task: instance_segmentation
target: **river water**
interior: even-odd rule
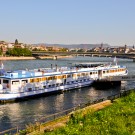
[[[58,112],[77,106],[82,103],[86,103],[91,100],[95,100],[100,98],[104,98],[108,96],[116,94],[125,89],[130,89],[135,88],[135,84],[134,81],[125,82],[127,81],[123,82],[122,81],[121,87],[110,88],[105,90],[101,89],[97,89],[93,87],[87,87],[79,89],[73,90],[59,94],[52,95],[43,97],[39,97],[35,99],[31,99],[19,102],[0,104],[0,131],[1,131],[14,127],[19,126],[19,129],[20,128],[29,123],[34,123],[40,119],[41,118],[55,113]],[[33,69],[38,68],[51,67],[52,63],[54,67],[57,63],[58,66],[68,66],[70,62],[71,63],[78,62],[113,62],[113,58],[97,57],[75,57],[71,58],[68,58],[56,60],[27,60],[19,61],[21,60],[15,61],[4,61],[4,68],[7,70],[11,70],[9,71],[20,69]],[[122,65],[126,65],[129,71],[129,74],[135,75],[135,69],[134,71],[135,63],[130,59],[118,59],[118,63]]]

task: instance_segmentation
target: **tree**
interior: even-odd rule
[[[30,50],[26,48],[15,48],[11,49],[7,49],[9,50],[5,53],[8,55],[13,56],[32,56],[32,54]]]
[[[85,52],[85,50],[84,49],[80,49],[76,52]]]
[[[15,45],[18,45],[18,40],[16,38],[15,43]]]
[[[0,55],[4,54],[3,53],[2,47],[0,50]]]
[[[60,51],[64,52],[68,52],[68,48],[61,48]]]

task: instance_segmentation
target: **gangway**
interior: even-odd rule
[[[123,76],[109,76],[103,77],[97,80],[100,81],[135,81],[135,75],[127,75]],[[95,79],[95,81],[96,81],[96,80]]]

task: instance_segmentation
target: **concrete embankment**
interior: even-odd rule
[[[112,105],[111,100],[107,100],[93,105],[88,106],[82,109],[80,109],[74,112],[68,114],[66,118],[65,116],[65,119],[58,121],[55,123],[51,125],[43,127],[41,130],[41,131],[46,132],[48,132],[49,130],[49,132],[54,130],[58,128],[66,126],[66,124],[72,116],[73,117],[74,117],[74,113],[81,112],[83,112],[84,117],[89,111],[97,111],[102,109],[108,106]]]
[[[66,110],[63,111],[46,117],[43,117],[38,121],[34,124],[27,125],[25,130],[20,130],[20,133],[24,133],[28,135],[32,135],[45,134],[47,132],[54,131],[52,130],[58,129],[62,127],[65,127],[70,119],[75,119],[76,115],[77,114],[81,113],[82,117],[86,118],[85,117],[88,113],[97,111],[102,109],[108,106],[111,106],[113,103],[118,102],[119,98],[127,96],[131,93],[135,91],[135,89],[130,89],[132,90],[126,90],[122,91],[119,93],[115,95],[112,95],[102,99],[96,100],[92,102],[89,102],[84,104],[80,104],[79,106]],[[3,133],[9,133],[11,131],[16,131],[14,132],[18,133],[18,127],[14,127],[16,128],[9,129],[5,131],[0,132],[0,134]]]
[[[38,130],[36,130],[28,134],[29,135],[35,135],[39,133],[43,134],[43,133],[52,131],[59,128],[64,127],[65,127],[67,123],[71,117],[74,117],[74,114],[78,112],[83,112],[83,115],[86,115],[90,110],[93,111],[97,111],[102,109],[108,106],[112,105],[112,104],[111,100],[105,100],[105,101],[91,105],[86,107],[82,109],[80,109],[76,111],[74,111],[65,116],[59,118],[54,121],[49,122],[45,124],[37,125],[39,126]]]
[[[37,58],[31,57],[0,57],[0,60],[33,60]]]
[[[89,105],[89,102],[88,105],[86,103],[84,108],[84,106],[80,107],[77,110],[77,108],[73,110],[71,111],[73,112],[67,113],[68,114],[58,118],[54,116],[52,117],[56,118],[50,122],[48,122],[44,124],[43,123],[38,125],[38,130],[34,130],[33,132],[29,133],[29,135],[36,135],[38,133],[44,134],[44,133],[53,131],[53,130],[63,127],[65,127],[67,123],[69,120],[70,119],[75,118],[73,117],[77,114],[76,113],[82,112],[84,117],[86,115],[90,112],[92,112],[100,110],[108,106],[110,106],[114,103],[112,102],[117,102],[117,99],[121,97],[124,97],[128,95],[134,91],[134,89],[132,90],[122,91],[121,93],[107,97],[107,99],[105,100],[101,100],[101,103],[100,100],[95,102],[95,104],[93,101],[93,104]]]

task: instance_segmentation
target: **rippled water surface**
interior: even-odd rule
[[[39,97],[35,99],[31,99],[26,101],[12,103],[2,104],[0,106],[0,131],[2,131],[18,125],[19,127],[23,127],[25,124],[32,123],[45,116],[47,116],[51,114],[77,106],[79,104],[88,102],[89,100],[93,100],[106,97],[120,92],[121,89],[128,89],[135,88],[135,84],[134,81],[130,81],[132,82],[122,82],[121,87],[111,88],[106,90],[93,88],[94,87],[87,87],[70,91],[59,94],[42,97]],[[51,67],[52,63],[54,67],[57,63],[58,66],[68,66],[70,62],[71,63],[78,62],[95,62],[99,61],[106,62],[112,62],[114,58],[92,57],[73,57],[75,58],[70,58],[55,60],[32,60],[12,61],[4,61],[4,66],[6,70],[10,70],[10,71],[14,70],[23,69],[33,69],[38,68]],[[129,71],[129,74],[135,75],[135,69],[134,71],[135,64],[132,60],[128,59],[118,59],[118,63],[124,65],[126,65]]]

